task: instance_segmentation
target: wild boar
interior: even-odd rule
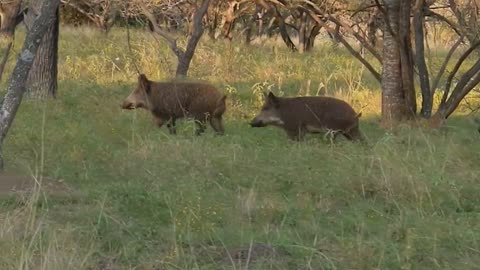
[[[164,82],[157,82],[148,80],[144,74],[140,74],[138,78],[138,83],[136,89],[126,98],[121,107],[130,110],[138,108],[143,108],[151,112],[158,127],[162,127],[166,123],[168,129],[171,134],[176,134],[176,120],[180,118],[193,118],[197,124],[196,134],[199,135],[205,131],[207,120],[216,133],[220,135],[224,134],[224,128],[222,120],[222,116],[226,110],[226,95],[221,94],[215,87],[207,83],[201,82],[192,82],[179,80],[175,80]]]
[[[365,141],[359,129],[359,118],[361,114],[357,114],[349,104],[344,101],[331,97],[320,96],[297,97],[277,97],[271,92],[269,92],[261,109],[261,112],[249,123],[253,127],[264,127],[270,125],[279,127],[285,130],[290,139],[297,141],[302,140],[306,133],[318,133],[330,130],[335,131],[335,137],[340,133],[349,140],[358,140]]]

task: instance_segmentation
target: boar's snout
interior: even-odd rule
[[[122,110],[123,109],[131,110],[136,108],[135,107],[133,103],[128,101],[124,101],[122,105],[121,106]]]
[[[257,118],[255,118],[249,123],[251,127],[264,127],[267,125],[264,122]]]

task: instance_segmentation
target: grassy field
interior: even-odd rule
[[[135,85],[137,76],[132,60],[152,79],[159,80],[170,77],[175,69],[175,58],[163,42],[158,43],[150,34],[137,31],[133,33],[132,55],[127,49],[125,32],[116,28],[107,35],[88,29],[62,28],[60,47],[59,98],[46,102],[25,99],[6,141],[4,150],[8,171],[12,173],[59,179],[73,190],[64,196],[45,195],[38,191],[27,197],[5,197],[0,200],[0,269],[480,269],[480,137],[469,116],[466,104],[440,131],[404,125],[387,132],[379,127],[380,98],[379,86],[365,70],[342,49],[331,46],[328,40],[320,41],[313,53],[304,55],[289,53],[282,44],[271,41],[249,47],[239,44],[202,40],[192,64],[189,76],[210,81],[229,96],[225,136],[214,136],[210,127],[204,136],[194,136],[194,123],[186,121],[180,123],[177,137],[155,127],[147,111],[122,111],[119,106]],[[261,104],[261,93],[268,90],[287,95],[325,94],[341,97],[363,112],[361,128],[371,144],[370,148],[341,139],[334,144],[321,136],[309,136],[305,143],[290,143],[282,131],[274,128],[252,129],[247,125]],[[435,57],[446,53],[441,50],[430,59],[431,66],[441,62]],[[19,32],[15,52],[19,50],[22,36]]]

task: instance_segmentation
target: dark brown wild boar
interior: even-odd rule
[[[162,127],[165,122],[171,134],[176,134],[176,120],[180,118],[193,118],[197,125],[196,135],[199,135],[206,130],[206,121],[208,121],[217,134],[224,134],[224,129],[222,121],[222,116],[226,109],[225,101],[227,97],[222,94],[213,86],[207,83],[175,80],[164,82],[156,82],[148,80],[144,73],[138,76],[138,84],[136,88],[126,99],[122,105],[122,109],[130,109],[143,108],[151,112],[158,127]]]
[[[357,114],[349,104],[336,98],[320,96],[296,97],[277,97],[271,91],[267,96],[261,111],[249,124],[253,127],[263,127],[269,125],[277,126],[284,129],[290,139],[298,141],[303,139],[306,133],[318,133],[330,130],[336,131],[335,137],[340,133],[350,140],[359,140],[363,141],[363,137],[359,129],[359,118],[362,114]]]

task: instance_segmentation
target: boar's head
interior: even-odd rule
[[[124,109],[133,110],[131,109],[141,108],[150,109],[149,94],[151,90],[151,83],[144,74],[140,74],[138,78],[138,83],[136,89],[126,98],[121,107]]]
[[[268,125],[272,125],[279,126],[283,125],[284,123],[281,118],[279,98],[278,98],[271,92],[269,92],[261,109],[260,113],[249,123],[253,127],[264,127]]]

